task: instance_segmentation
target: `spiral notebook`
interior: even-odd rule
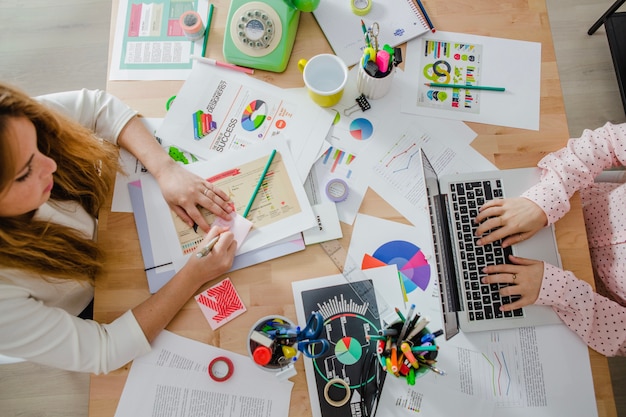
[[[313,14],[334,52],[338,56],[349,66],[356,64],[361,58],[365,44],[365,39],[361,23],[362,19],[368,29],[376,21],[379,26],[378,42],[380,50],[386,44],[394,47],[431,30],[428,21],[421,11],[415,0],[389,0],[373,2],[373,0],[367,0],[371,6],[370,12],[362,17],[352,12],[352,3],[357,0],[321,0]]]

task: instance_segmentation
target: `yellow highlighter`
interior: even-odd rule
[[[367,47],[364,49],[363,60],[363,65],[364,65],[369,61],[375,61],[376,57],[376,50],[372,47]]]

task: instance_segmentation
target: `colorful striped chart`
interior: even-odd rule
[[[324,165],[330,165],[330,173],[335,173],[338,167],[342,166],[346,167],[346,177],[349,178],[352,172],[348,167],[352,162],[355,158],[355,155],[348,153],[343,150],[331,146],[322,156],[322,161]]]
[[[217,128],[216,122],[212,120],[212,114],[204,113],[201,109],[192,114],[192,122],[194,129],[194,136],[196,140],[201,139],[209,133]]]

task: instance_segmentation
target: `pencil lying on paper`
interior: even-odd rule
[[[493,91],[505,91],[505,87],[497,87],[477,85],[468,85],[456,84],[434,83],[425,83],[426,86],[433,87],[447,88],[466,89],[482,90]]]
[[[262,172],[248,204],[244,211],[242,216],[245,218],[247,217],[254,201],[271,165],[276,153],[276,148],[271,153],[264,168]]]

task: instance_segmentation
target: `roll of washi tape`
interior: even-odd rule
[[[198,40],[203,38],[205,32],[205,28],[200,15],[194,11],[185,11],[180,17],[179,21],[180,25],[188,39],[193,40]]]
[[[350,0],[351,2],[351,8],[353,13],[357,15],[362,16],[366,15],[370,12],[372,5],[372,0]]]
[[[350,387],[347,382],[340,378],[333,378],[327,382],[324,388],[324,397],[328,404],[335,407],[341,407],[348,402],[349,398],[350,400],[351,392]],[[330,398],[329,391],[331,387],[336,384],[342,385],[345,389],[346,392],[345,397],[340,400],[334,400]]]
[[[208,372],[211,378],[217,382],[221,382],[225,381],[231,377],[234,371],[234,365],[232,361],[228,358],[224,356],[220,356],[213,359],[210,363],[208,367]]]
[[[341,202],[345,200],[348,196],[349,189],[348,185],[344,180],[336,178],[329,181],[326,186],[325,191],[328,198],[335,202]]]

